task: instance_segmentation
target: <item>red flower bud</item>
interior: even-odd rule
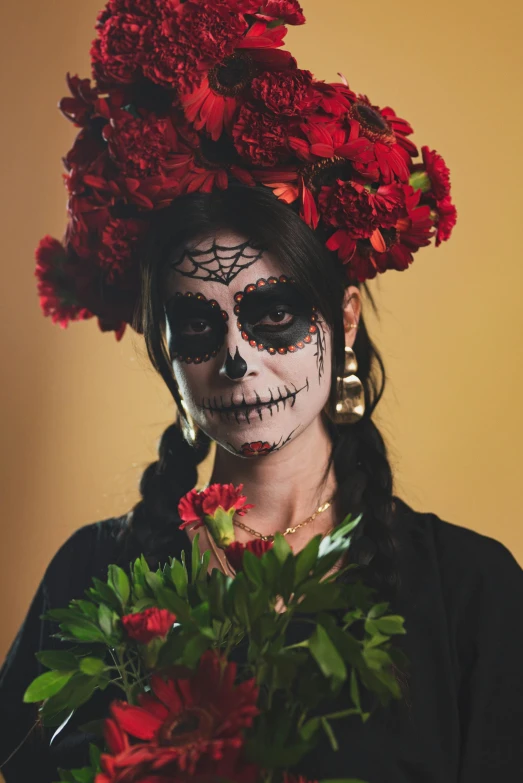
[[[159,637],[165,637],[172,626],[176,619],[175,615],[166,609],[153,608],[149,608],[137,613],[126,615],[122,617],[122,624],[128,636],[141,644],[147,644],[153,639]]]

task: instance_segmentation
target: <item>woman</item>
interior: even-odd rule
[[[156,216],[143,275],[143,320],[150,357],[174,395],[184,429],[172,424],[161,439],[159,460],[148,467],[141,481],[142,500],[128,515],[82,528],[65,543],[50,565],[3,670],[0,706],[5,718],[0,741],[4,758],[31,733],[3,770],[7,783],[34,778],[42,782],[56,778],[56,766],[69,767],[85,764],[88,735],[77,727],[104,713],[111,692],[82,708],[53,744],[35,728],[33,707],[22,704],[22,691],[38,671],[35,652],[55,645],[48,622],[38,620],[43,612],[82,595],[94,575],[103,578],[110,562],[126,563],[142,551],[157,563],[190,547],[186,531],[179,531],[178,500],[195,485],[197,463],[206,456],[211,439],[217,446],[211,481],[241,483],[253,507],[246,522],[258,534],[268,535],[303,523],[315,508],[332,498],[331,506],[287,537],[297,551],[316,533],[325,533],[349,512],[365,515],[350,556],[364,566],[364,574],[406,619],[405,650],[412,664],[401,704],[377,711],[366,725],[351,719],[338,725],[339,753],[321,747],[303,766],[309,777],[326,778],[350,774],[368,781],[450,781],[517,780],[523,769],[522,631],[517,621],[523,596],[522,571],[502,544],[428,514],[415,512],[392,493],[392,477],[385,447],[371,416],[383,389],[382,363],[366,331],[358,286],[343,286],[341,267],[301,219],[266,191],[233,187],[222,193],[189,195]],[[345,346],[354,347],[365,394],[366,414],[354,424],[334,423]],[[273,354],[268,349],[296,344],[309,334],[315,335],[302,349]],[[224,555],[215,548],[210,566],[228,570]],[[237,540],[248,541],[253,534],[237,527]],[[203,533],[201,550],[212,545]],[[170,355],[165,354],[164,332]]]
[[[426,147],[418,164],[409,124],[342,85],[317,82],[281,49],[285,25],[304,23],[296,0],[156,4],[151,0],[112,0],[100,16],[92,56],[96,85],[70,77],[72,97],[62,100],[61,109],[81,130],[66,160],[71,220],[64,244],[45,237],[38,252],[39,291],[44,312],[60,323],[97,316],[100,328],[122,334],[127,322],[143,333],[151,360],[172,393],[179,415],[160,440],[159,459],[145,470],[141,483],[142,499],[130,513],[81,528],[62,546],[50,564],[4,666],[0,680],[0,762],[6,781],[55,781],[58,767],[73,768],[86,763],[91,720],[104,714],[113,695],[109,689],[80,709],[54,739],[37,725],[34,706],[22,704],[23,691],[39,671],[35,652],[59,646],[43,613],[81,596],[94,577],[105,578],[109,562],[124,565],[143,551],[152,563],[189,549],[191,533],[179,528],[178,500],[196,484],[198,465],[216,443],[211,482],[242,484],[253,509],[235,527],[239,542],[284,531],[296,552],[315,534],[324,534],[349,513],[363,515],[349,554],[365,580],[406,619],[405,649],[411,669],[400,674],[404,699],[387,709],[378,709],[365,725],[352,717],[338,723],[339,752],[320,746],[298,769],[311,779],[356,777],[371,783],[464,783],[523,778],[523,633],[517,620],[523,599],[523,573],[510,553],[494,540],[411,509],[393,493],[393,478],[384,442],[371,417],[386,383],[383,363],[366,330],[361,295],[366,280],[387,269],[406,270],[420,246],[449,237],[455,218],[446,168],[441,158]],[[225,556],[203,535],[199,546],[214,549],[210,567],[231,570]]]

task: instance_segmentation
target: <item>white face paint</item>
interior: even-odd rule
[[[178,257],[168,271],[165,282],[165,304],[168,344],[175,378],[188,410],[197,425],[211,438],[230,452],[247,457],[264,456],[282,448],[306,429],[322,410],[329,396],[331,373],[331,335],[320,313],[304,299],[290,279],[284,275],[273,256],[252,244],[243,236],[224,231],[213,237],[198,241]]]

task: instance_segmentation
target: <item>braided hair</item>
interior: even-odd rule
[[[167,264],[173,253],[197,237],[211,236],[224,227],[254,240],[277,258],[284,272],[294,279],[303,296],[317,306],[332,334],[332,364],[331,393],[327,410],[335,409],[336,377],[344,372],[343,298],[347,281],[345,271],[335,256],[327,250],[321,236],[302,221],[295,209],[279,201],[267,188],[238,186],[210,193],[195,193],[180,197],[171,205],[155,214],[142,264],[141,302],[136,315],[136,327],[143,331],[150,360],[169,388],[179,411],[177,420],[166,429],[160,441],[158,459],[146,468],[140,482],[141,499],[128,514],[123,532],[127,551],[135,554],[141,552],[153,560],[165,559],[179,521],[177,510],[179,499],[196,485],[198,464],[209,454],[210,439],[200,430],[194,445],[189,445],[182,433],[184,413],[166,343],[165,320],[161,291]],[[371,416],[385,389],[385,371],[381,356],[371,340],[362,315],[359,321],[354,349],[358,362],[358,374],[364,389],[366,409],[363,419],[352,425],[337,425],[324,413],[333,446],[324,479],[333,466],[338,486],[336,508],[340,516],[363,514],[351,547],[351,558],[366,569],[367,582],[380,589],[384,596],[392,598],[399,584],[393,530],[393,478],[384,441]],[[366,284],[353,283],[363,289],[375,312],[377,307]]]

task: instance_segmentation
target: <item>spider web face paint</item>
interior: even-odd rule
[[[171,263],[171,268],[184,276],[205,281],[217,282],[228,286],[233,279],[243,270],[249,267],[261,258],[265,250],[257,246],[250,240],[234,246],[221,245],[214,239],[212,246],[207,249],[186,249],[179,260]]]
[[[198,364],[204,362],[217,355],[224,341],[225,335],[228,329],[227,324],[228,316],[226,312],[221,310],[216,300],[207,300],[203,294],[188,292],[184,294],[177,292],[168,301],[165,306],[166,316],[170,329],[169,352],[172,360],[176,359],[182,362]]]
[[[317,321],[318,317],[317,308],[308,304],[295,286],[293,280],[284,275],[277,277],[261,278],[235,294],[234,299],[236,303],[234,312],[237,317],[237,325],[243,339],[260,351],[265,350],[272,354],[283,354],[295,352],[311,342],[318,329]]]

